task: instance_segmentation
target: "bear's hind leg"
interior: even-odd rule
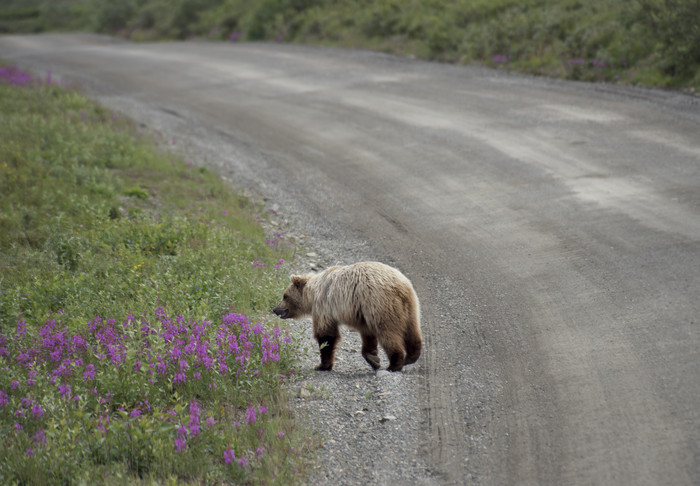
[[[340,343],[341,337],[337,326],[327,328],[323,336],[315,336],[319,344],[321,363],[315,367],[316,370],[323,371],[329,371],[333,369],[336,346]]]
[[[399,348],[395,350],[387,353],[389,357],[390,363],[387,369],[389,371],[400,371],[403,369],[405,362],[405,352]]]
[[[376,370],[380,368],[380,359],[378,355],[377,342],[376,336],[368,334],[363,333],[361,334],[362,342],[362,355],[372,368]]]
[[[404,348],[403,338],[400,336],[395,336],[391,335],[389,336],[385,336],[380,339],[380,343],[387,355],[390,361],[388,371],[401,371],[405,363],[406,354]]]
[[[408,331],[404,337],[404,342],[406,353],[405,365],[409,365],[415,363],[421,355],[422,343],[422,339],[419,333],[414,332],[416,331]]]

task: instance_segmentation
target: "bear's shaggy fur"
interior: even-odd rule
[[[419,301],[410,281],[397,269],[378,262],[362,262],[351,265],[331,267],[320,273],[291,277],[291,283],[284,293],[282,300],[272,311],[283,319],[312,315],[313,334],[320,346],[321,363],[317,366],[316,370],[332,370],[336,346],[340,341],[339,325],[344,324],[360,333],[362,340],[362,355],[375,370],[381,365],[376,344],[381,345],[390,360],[388,371],[400,371],[404,365],[415,363],[420,356],[422,344]]]

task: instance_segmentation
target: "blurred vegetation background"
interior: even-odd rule
[[[60,31],[87,31],[115,35],[137,41],[188,39],[228,41],[275,41],[363,48],[446,62],[479,64],[533,74],[570,79],[681,89],[691,93],[700,90],[700,0],[284,0],[3,0],[0,9],[0,33],[34,33]]]

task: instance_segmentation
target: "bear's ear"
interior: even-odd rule
[[[303,290],[303,289],[306,284],[308,280],[308,276],[301,276],[293,275],[291,278],[292,283],[299,291]]]

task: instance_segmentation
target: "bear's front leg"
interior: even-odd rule
[[[332,329],[328,329],[324,335],[316,336],[316,338],[319,344],[321,363],[315,367],[316,370],[323,371],[329,371],[333,369],[336,348],[341,339],[340,335],[337,328]]]
[[[377,338],[373,335],[363,333],[361,334],[362,342],[362,355],[369,364],[375,370],[379,369],[380,365],[380,359],[378,355]]]

